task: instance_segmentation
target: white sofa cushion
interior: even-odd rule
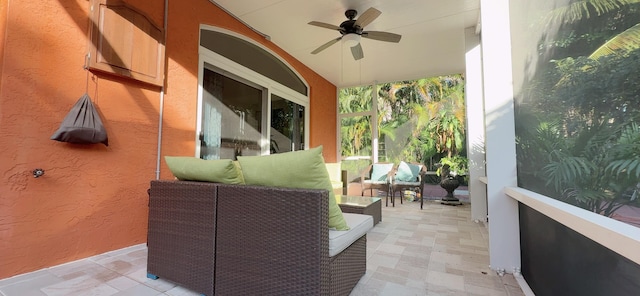
[[[347,248],[354,242],[373,228],[373,217],[369,215],[346,213],[342,213],[350,229],[345,231],[329,230],[329,256],[332,257],[338,254]]]

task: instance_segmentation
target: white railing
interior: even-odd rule
[[[640,228],[585,210],[558,200],[522,188],[512,187],[508,187],[504,189],[507,195],[541,213],[575,231],[604,246],[638,264],[640,264]]]

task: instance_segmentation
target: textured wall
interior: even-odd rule
[[[0,279],[112,250],[144,242],[146,238],[147,212],[147,189],[150,180],[155,178],[160,89],[130,80],[99,73],[87,73],[83,68],[87,37],[89,2],[85,0],[45,0],[41,1],[1,1],[0,6],[0,30],[0,45],[0,140]],[[198,35],[200,23],[223,27],[256,39],[283,57],[300,72],[311,86],[311,146],[324,145],[327,161],[335,161],[335,119],[325,123],[323,118],[335,118],[335,87],[324,79],[205,0],[170,0],[168,41],[166,46],[168,79],[166,92],[162,155],[194,155],[194,146],[197,97]],[[109,145],[74,145],[48,140],[74,103],[87,89],[101,115],[109,136]],[[128,0],[130,4],[146,13],[155,23],[163,24],[163,1]],[[36,168],[44,168],[45,176],[35,179],[30,172]],[[173,178],[163,163],[161,178]]]
[[[89,3],[83,0],[71,1],[48,0],[44,1],[10,1],[8,8],[0,93],[0,178],[0,278],[57,264],[145,241],[147,204],[146,191],[148,180],[154,177],[155,165],[153,156],[156,145],[157,116],[159,88],[150,88],[132,81],[116,79],[102,75],[88,75],[83,68],[86,53]],[[72,145],[48,140],[74,103],[87,90],[103,117],[109,136],[109,148],[102,145]],[[35,168],[45,169],[45,176],[36,179],[30,173]]]

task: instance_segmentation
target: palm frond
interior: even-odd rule
[[[607,166],[605,170],[610,173],[618,175],[624,173],[626,173],[628,176],[635,175],[636,178],[640,178],[640,157],[636,156],[635,158],[618,160],[613,161]]]
[[[560,23],[565,24],[570,24],[585,19],[590,18],[592,9],[598,16],[618,9],[623,6],[636,3],[640,3],[640,0],[584,0],[582,1],[576,1],[565,6],[561,6],[551,11],[546,17],[542,19],[541,24],[551,25]]]
[[[601,57],[613,54],[623,55],[631,51],[636,50],[640,48],[640,22],[632,27],[626,30],[610,39],[592,53],[588,58],[597,60]]]
[[[557,191],[562,191],[563,188],[575,183],[576,180],[580,179],[584,176],[590,175],[593,170],[593,165],[586,159],[582,157],[578,157],[565,155],[558,157],[558,161],[553,161],[543,167],[544,173],[548,176],[547,185],[553,185]],[[551,154],[557,154],[556,152]]]

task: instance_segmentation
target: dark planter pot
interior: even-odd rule
[[[449,177],[444,179],[440,182],[440,186],[447,191],[447,195],[441,199],[444,201],[459,201],[454,195],[453,193],[455,189],[457,189],[460,185],[460,183],[458,179],[454,177]]]

